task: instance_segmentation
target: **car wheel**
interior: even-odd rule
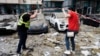
[[[49,28],[53,27],[52,26],[52,25],[49,20]]]
[[[55,28],[58,32],[59,31],[57,23],[55,24]]]
[[[48,33],[49,31],[48,27],[47,26],[44,33]]]

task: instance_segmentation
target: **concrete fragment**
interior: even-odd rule
[[[22,52],[22,56],[28,56],[29,50],[26,50]]]
[[[95,47],[96,45],[99,49],[100,47],[100,41],[96,41],[95,43],[94,41]]]
[[[92,37],[93,39],[94,36],[95,35],[89,32],[86,32],[87,36]]]
[[[91,53],[87,50],[82,50],[81,53],[85,56],[91,55]]]
[[[0,42],[2,42],[6,39],[2,38],[1,37]]]
[[[31,52],[31,56],[39,56],[39,53],[37,52]]]
[[[100,52],[96,54],[98,55],[96,56],[100,56]]]
[[[100,49],[92,48],[92,50],[91,50],[93,54],[100,53]]]
[[[60,41],[57,41],[56,38],[47,38],[47,40],[53,43],[57,43],[60,44]]]
[[[44,56],[51,56],[50,52],[48,51],[46,51],[42,54],[44,54]]]
[[[11,37],[15,39],[16,39],[20,38],[18,37],[18,33],[15,34],[11,36]]]
[[[46,45],[50,47],[55,47],[55,44],[53,42],[47,41],[42,42],[45,44],[43,45]]]
[[[63,50],[58,46],[57,46],[54,48],[56,52],[61,52]]]
[[[56,36],[60,34],[57,32],[56,32],[52,34],[52,36]]]
[[[44,37],[46,35],[43,33],[38,36],[40,37]]]
[[[48,41],[52,42],[56,42],[56,39],[47,38]]]
[[[57,42],[58,41],[61,41],[62,39],[62,37],[56,37]]]

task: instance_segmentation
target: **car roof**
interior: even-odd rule
[[[57,16],[59,18],[64,18],[66,16],[61,12],[56,13],[58,12],[54,13],[56,17]]]
[[[37,25],[37,26],[47,22],[45,21],[44,16],[42,13],[38,13],[38,14],[35,21],[33,18],[31,21],[31,25]]]

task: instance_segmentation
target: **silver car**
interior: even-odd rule
[[[38,13],[37,17],[33,19],[31,19],[30,27],[28,31],[28,35],[29,34],[42,33],[47,33],[48,31],[48,26],[44,18],[44,15],[42,13]]]
[[[12,15],[0,15],[0,30],[1,32],[8,31],[16,31],[17,29],[17,18],[16,17],[18,16]]]

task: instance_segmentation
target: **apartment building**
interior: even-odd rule
[[[38,5],[41,6],[43,5],[43,8],[55,8],[70,7],[74,7],[79,13],[84,14],[99,13],[100,13],[100,0],[0,0],[0,14],[19,14],[23,12],[32,10],[34,6]]]
[[[64,0],[44,0],[44,2],[43,3],[45,8],[53,8],[62,7],[62,4]]]
[[[41,6],[42,4],[42,0],[0,0],[0,14],[19,14],[24,12],[27,11],[33,10],[34,5],[36,8],[36,4],[37,5]]]
[[[43,3],[45,8],[61,8],[64,7],[62,6],[67,7],[72,5],[72,0],[44,0],[44,2]],[[64,3],[63,4],[63,2],[64,2]]]
[[[76,0],[76,2],[74,4],[77,11],[82,14],[87,14],[100,13],[100,0]]]

